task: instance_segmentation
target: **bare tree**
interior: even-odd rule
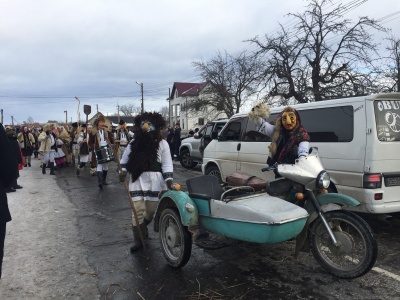
[[[126,116],[133,116],[141,112],[141,108],[139,107],[137,107],[132,104],[127,104],[129,105],[121,105],[119,108],[120,111]]]
[[[383,73],[383,77],[382,81],[384,84],[383,91],[390,92],[400,92],[400,39],[392,35],[385,39],[389,41],[389,45],[385,48],[387,49],[389,57],[385,57],[386,62],[385,67],[386,67]]]
[[[241,107],[245,104],[249,97],[259,92],[258,88],[265,68],[257,57],[248,54],[244,51],[236,55],[231,55],[226,52],[222,53],[218,51],[216,56],[209,61],[205,62],[203,61],[193,62],[193,64],[202,77],[206,79],[209,84],[206,87],[203,94],[205,96],[192,100],[187,108],[192,111],[198,111],[206,107],[210,114],[222,111],[229,117],[238,112]]]
[[[297,21],[295,29],[285,29],[282,25],[278,37],[265,36],[265,43],[257,38],[249,40],[260,47],[258,54],[267,57],[268,67],[266,71],[266,81],[271,90],[270,95],[280,95],[284,97],[294,97],[300,102],[318,101],[329,98],[343,96],[343,93],[356,95],[362,93],[365,89],[366,76],[359,71],[372,68],[372,54],[376,53],[377,45],[373,43],[372,35],[367,31],[371,29],[384,30],[376,21],[366,17],[361,17],[354,23],[350,20],[343,17],[350,6],[340,4],[331,9],[328,4],[332,4],[331,0],[311,0],[304,13],[289,14]]]
[[[169,121],[169,107],[167,106],[163,106],[159,111],[159,112],[167,122],[167,124],[169,124],[168,119]]]

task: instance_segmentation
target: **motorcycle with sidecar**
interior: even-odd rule
[[[265,171],[275,170],[281,177],[270,182],[265,190],[256,192],[249,186],[230,187],[221,185],[216,177],[207,175],[191,178],[186,181],[188,191],[170,190],[162,194],[155,216],[154,229],[159,233],[162,251],[169,265],[176,268],[184,267],[190,258],[193,240],[201,229],[233,239],[255,243],[267,244],[283,242],[296,238],[296,252],[310,250],[319,264],[328,272],[341,278],[355,278],[366,274],[375,264],[378,252],[376,240],[370,227],[360,216],[342,208],[359,205],[358,201],[346,195],[327,192],[330,182],[329,174],[323,168],[317,149],[312,148],[308,156],[297,159],[295,164],[282,164],[262,169]]]

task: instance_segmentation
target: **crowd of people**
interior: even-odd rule
[[[7,203],[7,193],[15,192],[23,187],[18,184],[19,172],[24,168],[32,167],[32,157],[41,161],[40,170],[45,176],[50,168],[49,175],[56,175],[58,168],[74,166],[76,176],[80,176],[85,169],[86,165],[89,165],[90,174],[97,177],[98,186],[101,191],[104,185],[108,185],[107,178],[110,161],[116,161],[120,168],[119,180],[124,182],[127,172],[131,175],[129,182],[129,193],[137,212],[136,218],[132,213],[132,224],[134,240],[131,253],[141,249],[143,245],[138,234],[138,228],[147,233],[147,224],[151,222],[157,203],[159,193],[172,185],[173,171],[172,159],[175,152],[170,153],[170,149],[179,151],[180,135],[180,128],[178,123],[174,131],[175,141],[171,147],[162,134],[166,123],[160,114],[145,112],[135,118],[134,126],[128,129],[124,120],[121,120],[115,129],[107,127],[105,117],[101,115],[91,124],[83,124],[73,123],[69,126],[60,126],[54,123],[48,123],[39,129],[34,128],[6,126],[0,125],[2,137],[1,151],[8,152],[1,155],[2,160],[7,159],[13,163],[2,169],[0,187],[0,247],[2,259],[5,234],[5,226],[11,219]]]
[[[46,175],[46,169],[50,167],[50,175],[55,175],[56,168],[75,164],[77,177],[85,170],[85,165],[90,162],[90,174],[97,175],[99,189],[107,185],[108,165],[110,161],[116,160],[119,167],[119,179],[129,191],[129,195],[133,205],[132,216],[132,227],[134,242],[130,249],[131,253],[138,251],[143,247],[143,242],[148,236],[147,226],[152,220],[159,201],[159,196],[162,191],[172,188],[173,172],[173,160],[179,158],[179,148],[181,141],[181,131],[180,124],[176,123],[174,128],[168,128],[168,135],[164,136],[162,131],[167,125],[161,114],[145,112],[135,117],[134,127],[129,131],[124,120],[120,121],[115,131],[107,127],[105,117],[101,115],[91,124],[83,124],[73,123],[71,127],[56,126],[52,123],[45,124],[42,129],[37,130],[24,127],[19,131],[7,125],[6,130],[0,123],[0,157],[2,168],[0,168],[0,278],[6,227],[6,223],[12,220],[8,207],[6,193],[14,192],[23,187],[18,184],[19,171],[25,167],[31,167],[31,156],[41,159],[41,172]],[[275,126],[264,121],[269,114],[269,107],[263,104],[259,104],[253,108],[248,117],[255,123],[258,131],[273,137],[269,150],[268,164],[283,163],[293,163],[296,158],[308,155],[310,137],[301,124],[300,118],[296,110],[287,106],[276,119]],[[125,183],[128,172],[130,176],[129,184]],[[139,233],[140,231],[144,237],[143,241]],[[189,136],[193,136],[195,132],[190,132]]]

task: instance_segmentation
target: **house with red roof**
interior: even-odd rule
[[[174,82],[170,97],[166,100],[169,100],[169,125],[174,126],[178,121],[182,130],[190,130],[204,125],[209,121],[219,118],[225,118],[226,114],[222,111],[213,111],[207,108],[202,108],[194,111],[193,109],[186,109],[190,103],[192,101],[206,97],[210,97],[210,92],[211,82],[208,81],[200,83]]]

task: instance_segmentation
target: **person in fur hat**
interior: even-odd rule
[[[58,136],[53,131],[55,127],[53,123],[48,123],[44,125],[42,133],[39,135],[38,140],[40,143],[39,153],[43,153],[42,168],[42,174],[46,174],[46,167],[49,160],[50,162],[50,175],[56,175],[54,171],[55,167],[54,161],[56,152],[58,150],[57,146],[57,142]]]
[[[89,134],[89,139],[88,143],[89,147],[95,151],[103,147],[112,146],[110,145],[114,143],[114,139],[112,134],[105,125],[105,118],[103,115],[99,115],[99,116],[95,122],[94,126],[90,135]],[[108,171],[108,162],[103,163],[97,163],[96,172],[98,180],[98,186],[101,190],[104,185],[108,185],[106,180]]]
[[[134,242],[130,250],[132,253],[144,247],[140,238],[139,229],[147,238],[147,225],[151,222],[159,201],[158,195],[161,191],[172,188],[173,172],[173,165],[169,145],[163,138],[160,131],[165,127],[165,121],[159,113],[145,112],[135,117],[135,125],[140,129],[135,131],[133,140],[128,145],[121,159],[121,164],[120,181],[124,183],[127,172],[131,175],[129,182],[129,190],[138,218],[138,225],[132,213],[132,223]]]
[[[84,171],[84,168],[89,159],[90,150],[88,144],[88,136],[89,134],[87,130],[87,125],[82,123],[79,137],[77,141],[79,148],[80,163],[77,167],[76,171],[76,175],[80,175],[80,172]]]
[[[126,129],[126,123],[125,121],[121,119],[119,123],[119,125],[116,130],[115,137],[116,152],[119,160],[121,159],[124,152],[125,151],[128,144],[131,140],[133,136],[133,133]]]
[[[33,150],[35,146],[35,141],[34,137],[30,131],[29,131],[28,127],[24,126],[22,132],[18,133],[17,139],[20,145],[21,150],[24,157],[25,163],[24,167],[28,167],[27,166],[31,167],[31,157],[33,153]]]
[[[269,117],[269,107],[265,104],[258,104],[249,114],[249,118],[255,122],[258,128],[258,131],[271,137],[271,143],[269,147],[269,156],[267,162],[268,165],[280,164],[285,163],[294,165],[296,158],[308,156],[310,138],[307,132],[302,126],[300,117],[297,111],[293,108],[289,106],[285,107],[281,113],[278,116],[274,125],[270,124],[263,119]]]

